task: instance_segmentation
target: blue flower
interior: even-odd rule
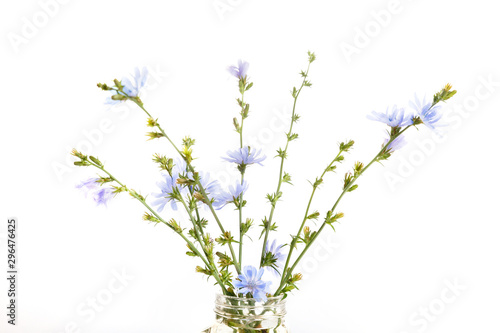
[[[248,66],[249,68],[249,63],[245,61],[239,60],[238,62],[238,66],[229,66],[228,69],[229,73],[239,79],[243,79],[247,76]]]
[[[140,91],[145,85],[147,81],[149,73],[147,68],[145,67],[142,68],[142,72],[139,68],[136,67],[135,70],[134,77],[133,75],[134,82],[131,82],[128,78],[124,78],[122,81],[123,86],[124,84],[124,89],[125,93],[130,96],[136,97],[138,96]]]
[[[106,206],[108,201],[112,198],[114,194],[112,188],[107,187],[103,187],[97,182],[100,178],[91,178],[82,182],[75,187],[81,189],[86,197],[90,195],[95,202],[96,202],[97,206],[102,205]]]
[[[145,67],[143,67],[142,71],[136,68],[133,76],[133,82],[128,78],[123,78],[121,82],[123,86],[123,92],[127,95],[131,97],[136,97],[139,95],[140,91],[145,85],[147,81],[148,75],[148,69]],[[110,97],[107,97],[105,104],[116,105],[124,100],[115,100]],[[123,93],[114,91],[110,91],[114,95],[119,94],[125,96]]]
[[[176,183],[178,178],[178,174],[172,174],[172,177],[168,174],[163,174],[164,180],[157,182],[157,186],[160,188],[161,192],[159,193],[153,193],[152,196],[158,198],[151,203],[155,206],[158,212],[162,212],[166,204],[170,202],[172,210],[177,210],[177,202],[173,199],[172,195],[175,188],[179,189],[179,185]]]
[[[221,188],[217,180],[211,180],[210,175],[211,174],[207,173],[200,172],[199,176],[199,180],[201,185],[204,189],[206,193],[209,198],[213,198],[217,196],[221,191]]]
[[[279,271],[283,268],[284,262],[286,258],[286,254],[281,252],[283,245],[277,245],[276,240],[274,240],[271,244],[271,246],[269,246],[269,240],[266,244],[266,246],[265,251],[272,254],[274,262],[273,266],[265,266],[265,268],[271,271],[276,275],[280,275]]]
[[[236,186],[229,186],[229,192],[224,192],[220,194],[216,200],[218,209],[220,209],[226,205],[228,203],[229,203],[233,202],[239,198],[241,194],[243,194],[247,191],[248,187],[248,183],[244,179],[243,183],[239,182],[236,183]]]
[[[404,108],[398,108],[397,106],[393,106],[392,110],[387,109],[385,113],[376,112],[374,111],[369,115],[367,117],[368,119],[381,122],[386,124],[392,127],[401,127],[414,124],[413,123],[411,114],[405,114]]]
[[[208,198],[212,200],[212,206],[216,209],[220,209],[227,203],[224,200],[224,195],[221,187],[218,181],[214,180],[211,180],[209,173],[201,173],[199,174],[200,178],[200,184],[204,189],[206,193]]]
[[[177,204],[175,200],[172,195],[176,188],[179,192],[182,190],[181,186],[177,184],[177,180],[180,174],[184,173],[186,169],[186,165],[184,160],[177,160],[172,170],[172,175],[165,173],[163,174],[164,180],[157,182],[157,186],[160,188],[161,192],[159,193],[153,193],[152,196],[158,199],[152,202],[152,205],[157,207],[158,212],[162,211],[167,203],[170,202],[172,210],[177,210]]]
[[[416,111],[418,115],[425,125],[433,130],[440,126],[445,126],[438,123],[442,117],[442,113],[439,113],[441,106],[437,105],[432,106],[432,102],[428,102],[424,99],[419,99],[415,94],[415,102],[410,101],[410,106]]]
[[[405,140],[403,135],[400,135],[388,145],[387,149],[391,150],[393,152],[396,150],[400,149],[407,144],[406,140]],[[389,139],[388,137],[384,142],[384,146],[388,143]]]
[[[107,202],[113,197],[113,189],[105,187],[99,189],[93,193],[93,198],[95,202],[96,202],[98,206],[102,204],[102,205],[107,206]]]
[[[254,299],[258,301],[266,301],[267,299],[266,293],[270,292],[269,288],[272,282],[269,281],[267,282],[261,280],[262,276],[264,273],[264,269],[260,268],[257,272],[257,269],[252,266],[245,266],[240,274],[234,282],[234,287],[238,289],[238,293],[246,294],[251,293]]]
[[[77,185],[76,184],[76,188],[81,189],[85,196],[86,197],[91,192],[95,191],[99,186],[99,185],[97,182],[98,178],[90,178],[86,180]]]
[[[247,146],[246,147],[227,152],[228,157],[223,157],[221,158],[227,161],[236,163],[236,164],[244,166],[256,163],[262,166],[261,162],[265,160],[266,156],[260,156],[262,150],[254,150]]]

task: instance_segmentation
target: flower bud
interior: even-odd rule
[[[117,90],[122,90],[124,86],[123,86],[119,80],[115,79],[113,81],[116,87],[117,88],[119,89]]]
[[[74,164],[76,166],[90,166],[90,163],[86,161],[75,161]]]
[[[158,126],[157,118],[155,121],[153,118],[148,118],[147,122],[147,126],[149,127],[153,127]]]
[[[72,155],[81,159],[85,159],[88,157],[75,149],[72,149],[71,153]]]
[[[112,96],[111,97],[112,100],[116,100],[120,101],[128,99],[127,98],[127,97],[121,94],[116,94]]]
[[[234,117],[233,120],[233,124],[235,128],[236,132],[238,132],[239,133],[241,129],[238,121],[236,117]]]
[[[145,135],[150,138],[147,140],[151,140],[160,138],[164,136],[162,133],[158,132],[149,132]]]
[[[93,156],[89,156],[89,159],[93,162],[99,166],[101,166],[102,168],[103,165],[101,161],[97,158]]]
[[[206,203],[206,201],[202,194],[198,192],[195,192],[193,195],[193,197],[199,201],[200,201],[204,203]]]
[[[98,83],[97,86],[101,89],[105,91],[110,90],[112,89],[108,86],[107,85],[107,84]]]

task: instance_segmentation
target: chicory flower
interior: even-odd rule
[[[123,86],[123,92],[114,90],[110,90],[113,95],[119,95],[133,97],[138,97],[141,90],[145,85],[147,81],[148,77],[148,70],[145,66],[142,69],[136,68],[135,69],[133,77],[133,81],[126,77],[122,79],[121,83]],[[122,99],[115,99],[108,97],[105,102],[106,104],[115,105],[127,99],[126,98]]]
[[[84,194],[86,198],[89,194],[92,199],[96,202],[97,206],[102,205],[107,206],[107,202],[112,198],[114,193],[112,188],[106,187],[102,187],[98,182],[99,178],[90,178],[82,182],[75,187],[81,189]]]
[[[182,188],[177,182],[178,176],[186,171],[186,162],[180,159],[176,161],[171,173],[171,175],[167,173],[163,173],[164,180],[157,182],[157,186],[160,188],[161,192],[152,194],[153,197],[158,198],[152,202],[152,205],[156,207],[159,212],[163,211],[165,205],[169,202],[173,210],[177,210],[177,205],[176,201],[173,196],[175,190],[180,192]]]
[[[105,187],[103,187],[94,192],[93,193],[93,198],[95,202],[96,202],[98,206],[101,205],[107,206],[107,202],[113,197],[113,189]]]
[[[235,186],[229,186],[229,192],[227,192],[221,193],[219,197],[217,198],[219,210],[221,208],[228,203],[234,202],[237,201],[241,194],[243,194],[247,191],[248,187],[248,183],[244,179],[243,183],[239,182],[237,182]]]
[[[388,145],[387,149],[392,151],[393,152],[400,149],[407,144],[406,140],[405,140],[403,135],[400,135],[395,139]],[[389,138],[384,141],[384,146],[389,142]]]
[[[266,244],[265,250],[266,252],[271,254],[271,261],[270,265],[266,265],[265,268],[271,271],[276,275],[280,275],[279,271],[283,268],[285,259],[286,259],[286,254],[282,252],[281,251],[283,245],[277,245],[277,243],[275,239],[271,244],[270,246],[269,244],[269,240]]]
[[[372,111],[372,113],[367,116],[368,119],[381,122],[386,124],[392,127],[401,127],[411,125],[413,124],[412,116],[411,114],[407,114],[404,108],[400,108],[394,105],[391,111],[388,107],[385,113],[378,112]]]
[[[222,157],[224,160],[235,163],[239,165],[244,166],[257,163],[257,164],[262,165],[261,161],[262,163],[266,159],[266,155],[260,156],[261,150],[252,149],[248,146],[242,148],[227,152],[228,157]]]
[[[247,72],[249,67],[249,63],[245,61],[239,60],[238,62],[238,66],[229,66],[228,69],[229,73],[239,79],[243,79],[247,76]]]
[[[442,113],[440,112],[441,106],[437,105],[433,105],[433,103],[429,102],[424,99],[419,99],[415,94],[415,100],[410,102],[411,107],[415,110],[422,121],[426,126],[433,130],[437,127],[444,125],[438,124],[442,117]]]
[[[268,281],[262,281],[262,276],[264,273],[264,269],[260,268],[259,270],[252,266],[245,266],[240,274],[234,282],[234,287],[238,289],[237,292],[245,295],[249,293],[253,296],[253,298],[259,301],[266,301],[267,299],[266,294],[270,292],[269,288],[272,282]]]

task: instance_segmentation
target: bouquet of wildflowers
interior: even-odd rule
[[[196,271],[214,279],[222,294],[237,297],[253,298],[258,301],[264,301],[271,296],[285,296],[297,287],[297,283],[302,277],[301,273],[296,271],[297,265],[326,228],[330,227],[335,231],[335,224],[345,215],[337,209],[343,196],[357,189],[358,178],[374,163],[385,161],[404,144],[403,134],[409,129],[423,125],[433,130],[441,125],[440,103],[446,101],[456,93],[449,84],[436,93],[431,101],[415,99],[411,104],[412,112],[395,106],[383,112],[372,112],[367,118],[386,124],[388,134],[380,149],[368,163],[355,162],[351,170],[345,173],[340,194],[335,202],[323,213],[310,211],[311,204],[327,173],[335,172],[344,159],[344,155],[354,147],[354,141],[350,140],[339,144],[337,153],[319,176],[314,180],[303,217],[297,221],[297,231],[291,238],[288,244],[277,244],[275,240],[271,241],[271,232],[277,232],[278,226],[273,218],[285,184],[291,184],[291,176],[284,171],[289,145],[299,137],[292,129],[299,119],[296,109],[298,99],[304,88],[312,87],[308,71],[316,58],[314,53],[308,52],[308,67],[300,72],[301,84],[291,90],[293,101],[289,126],[284,147],[277,150],[280,167],[277,171],[278,178],[275,192],[267,194],[269,212],[262,221],[259,241],[262,245],[259,262],[255,265],[242,264],[245,237],[254,226],[253,219],[245,217],[245,196],[248,186],[245,176],[247,169],[261,164],[265,158],[260,150],[244,145],[244,125],[250,111],[250,106],[245,99],[245,94],[253,85],[248,76],[249,63],[241,61],[227,69],[237,80],[240,97],[236,99],[240,116],[233,118],[233,126],[239,137],[239,148],[230,152],[222,159],[235,164],[240,174],[239,179],[227,189],[223,189],[220,184],[195,166],[193,155],[194,140],[188,136],[184,138],[181,145],[177,145],[160,123],[146,108],[140,97],[140,91],[146,84],[147,70],[136,70],[133,82],[127,78],[114,81],[113,85],[98,84],[98,87],[110,94],[106,102],[111,105],[127,102],[135,103],[147,115],[147,126],[153,129],[146,135],[151,139],[160,139],[168,141],[175,151],[175,156],[168,156],[158,153],[153,156],[153,160],[162,171],[162,181],[158,183],[159,190],[147,198],[128,186],[107,169],[98,158],[73,150],[72,154],[78,159],[74,165],[97,168],[102,174],[98,177],[84,181],[78,187],[90,194],[97,204],[105,205],[114,196],[126,192],[146,208],[143,219],[158,224],[163,224],[184,240],[188,248],[187,255],[199,261]],[[238,230],[229,230],[219,217],[218,211],[228,206],[238,211]],[[180,209],[185,211],[185,220],[180,221],[166,217],[169,209]],[[264,279],[264,269],[274,272],[280,282],[274,286]],[[209,223],[216,225],[220,231],[213,239],[206,228]],[[316,230],[312,229],[309,222],[321,218],[323,222]],[[201,210],[204,205],[207,209]]]

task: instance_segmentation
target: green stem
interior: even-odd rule
[[[293,125],[295,121],[295,117],[296,105],[298,97],[304,86],[307,78],[310,67],[311,62],[310,61],[301,85],[294,98],[294,100],[292,112],[292,116],[289,129],[287,136],[287,142],[283,153],[281,157],[280,169],[279,174],[279,178],[276,193],[277,195],[280,191],[283,180],[283,171],[284,161],[286,157],[286,153],[290,142],[289,138],[292,133]],[[260,267],[262,267],[263,259],[265,255],[266,244],[267,244],[269,233],[271,227],[275,209],[277,203],[275,202],[271,207],[269,218],[265,227],[265,235],[262,248],[261,255],[261,260]]]
[[[228,294],[228,292],[219,276],[217,269],[216,268],[214,273],[213,267],[211,267],[207,261],[203,256],[196,247],[182,232],[178,232],[167,222],[154,210],[147,204],[145,200],[130,192],[128,188],[102,166],[100,166],[88,160],[88,163],[106,173],[111,179],[117,183],[128,192],[136,199],[140,202],[161,222],[169,227],[182,237],[193,251],[198,255],[205,264],[205,265],[211,269],[212,273],[217,282],[223,290],[224,294]]]
[[[203,226],[202,226],[199,212],[198,208],[196,205],[195,209],[197,225],[199,226],[199,230],[202,237],[204,234]],[[189,191],[192,197],[194,194],[194,190],[192,186],[190,186],[189,189]]]
[[[244,238],[242,224],[243,219],[242,215],[243,207],[243,191],[240,195],[239,202],[239,208],[238,206],[239,214],[239,231],[240,235],[239,250],[239,261],[240,267],[242,264],[243,242],[243,236]],[[244,172],[242,172],[241,175],[241,184],[243,184],[244,178]]]
[[[198,208],[197,206],[195,209],[195,211],[198,223],[201,236],[205,235],[204,234],[203,226],[202,225]]]
[[[239,133],[240,135],[240,148],[243,148],[243,131],[244,121],[245,117],[243,116],[244,112],[244,90],[241,95],[242,96],[241,100],[243,107],[242,105],[241,116],[241,124]]]
[[[190,219],[193,225],[195,235],[199,243],[202,248],[204,253],[207,258],[210,265],[208,266],[212,272],[213,275],[214,270],[218,275],[219,273],[216,266],[212,256],[208,253],[206,249],[206,245],[203,240],[199,232],[203,233],[202,228],[202,227],[197,224],[195,219],[192,213],[192,211],[188,206],[183,198],[181,196],[181,200],[180,200],[189,216]],[[199,228],[200,232],[198,230]]]
[[[304,227],[308,217],[311,204],[316,191],[318,187],[313,185],[313,189],[310,196],[304,216],[303,220],[298,231],[296,235],[292,240],[289,251],[283,271],[282,277],[281,284],[283,284],[288,266],[289,266],[290,260],[298,239],[300,236]],[[319,178],[322,179],[331,167],[337,160],[343,151],[341,149],[337,155],[325,169]]]
[[[372,164],[378,160],[380,156],[386,149],[395,139],[401,135],[409,128],[414,125],[408,125],[396,135],[385,144],[375,157],[371,160],[369,164],[364,167],[352,180],[348,186],[346,186],[336,201],[331,210],[333,214],[338,205],[340,201],[345,194],[355,183],[355,182]],[[314,242],[319,236],[323,230],[326,225],[326,222],[324,222],[318,231],[308,244],[305,247],[299,256],[286,274],[284,273],[285,277],[283,278],[281,283],[274,296],[278,296],[282,290],[285,286],[286,282],[292,275],[294,270],[302,258]]]
[[[192,216],[192,211],[187,205],[184,199],[181,195],[180,200],[180,201],[184,207],[189,216],[190,220],[191,221],[193,225],[193,229],[195,233],[196,238],[201,246],[204,248],[204,244],[198,230],[199,228],[193,215]],[[211,260],[210,259],[208,256],[208,254],[204,251],[207,256],[207,259]]]
[[[241,192],[239,200],[239,208],[238,206],[239,213],[239,232],[240,236],[239,243],[239,263],[240,267],[242,266],[243,244],[243,227],[242,229],[243,218],[242,214],[243,208],[243,198],[244,194]],[[245,108],[244,99],[244,89],[241,94],[241,101],[242,105],[241,116],[241,124],[239,133],[240,139],[240,149],[244,148],[243,147],[243,132],[244,118],[245,120],[244,113]],[[240,169],[241,175],[241,185],[243,185],[244,179],[244,175],[245,171]]]
[[[223,235],[225,231],[213,207],[212,203],[207,194],[199,179],[195,179],[196,184],[200,190],[201,193],[220,229]],[[169,137],[160,125],[157,122],[156,126],[162,134],[170,143],[181,157],[186,161],[187,167],[190,172],[195,173],[195,170],[191,163],[185,157],[175,144]],[[233,260],[236,269],[238,274],[241,274],[241,269],[236,257],[236,256],[232,245],[230,241],[228,244]],[[153,119],[150,113],[144,108],[143,103],[134,99],[130,99],[133,101],[147,114],[149,118]]]

